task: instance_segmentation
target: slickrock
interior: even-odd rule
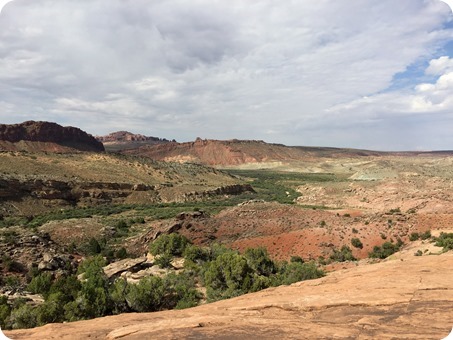
[[[444,254],[418,257],[412,256],[371,265],[362,266],[334,272],[323,278],[270,289],[232,299],[204,305],[190,309],[138,314],[127,314],[65,324],[52,324],[34,329],[5,332],[12,339],[178,339],[201,339],[205,338],[228,339],[426,339],[443,339],[451,330],[453,319],[453,252]]]

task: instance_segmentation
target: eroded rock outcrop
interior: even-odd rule
[[[134,183],[84,182],[34,179],[24,180],[15,179],[15,178],[0,177],[0,202],[13,201],[17,201],[27,199],[39,200],[49,206],[80,205],[92,205],[110,203],[120,204],[125,203],[150,203],[179,201],[177,202],[196,201],[212,197],[230,195],[238,195],[244,192],[254,192],[253,188],[248,184],[242,184],[222,186],[211,190],[202,190],[195,192],[191,192],[174,195],[169,198],[162,199],[161,194],[167,187],[164,185],[159,185],[155,186],[142,183]]]
[[[20,124],[0,124],[0,150],[15,151],[52,151],[63,152],[72,150],[101,152],[105,150],[103,144],[90,135],[78,128],[74,127],[64,127],[58,124],[50,122],[44,122],[28,121]]]
[[[96,139],[104,144],[104,145],[108,151],[118,151],[136,148],[146,145],[152,145],[169,143],[170,141],[164,138],[153,137],[140,134],[136,134],[126,131],[117,131],[105,136],[96,136]]]

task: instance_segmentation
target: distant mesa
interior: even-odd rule
[[[7,151],[52,152],[65,152],[82,151],[101,152],[105,151],[103,144],[95,139],[93,136],[76,127],[64,127],[56,123],[43,121],[28,121],[18,124],[0,124],[0,150]]]
[[[296,147],[267,143],[261,140],[240,140],[236,139],[226,140],[220,140],[204,139],[197,137],[195,141],[191,142],[179,143],[173,142],[169,143],[143,146],[122,151],[127,154],[142,156],[163,161],[192,162],[199,163],[211,166],[239,166],[245,164],[271,164],[288,163],[311,159],[314,157],[330,157],[359,156],[380,155],[381,153],[372,151],[319,147]]]
[[[327,147],[297,146],[286,146],[282,144],[267,143],[262,140],[242,140],[236,139],[224,140],[204,139],[197,137],[195,141],[179,143],[175,142],[160,143],[145,145],[139,145],[121,150],[122,153],[144,157],[162,161],[199,163],[210,166],[219,167],[233,167],[245,165],[256,167],[274,167],[303,162],[310,162],[319,158],[336,159],[347,157],[376,157],[389,155],[400,156],[437,155],[452,155],[453,151],[420,152],[416,151],[402,152],[387,152],[359,149]]]
[[[153,137],[140,134],[136,134],[126,131],[118,131],[109,134],[105,136],[95,136],[98,141],[103,143],[107,151],[120,151],[124,150],[137,148],[141,146],[148,145],[152,145],[169,143],[170,141],[164,138]]]

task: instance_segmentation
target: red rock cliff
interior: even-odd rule
[[[83,151],[105,151],[103,144],[90,135],[78,128],[74,127],[64,127],[55,123],[49,122],[44,122],[28,121],[23,123],[10,125],[4,124],[0,124],[0,142],[1,140],[0,149],[9,150],[15,150],[14,144],[21,142],[44,143],[41,151],[49,151],[49,143],[58,145],[64,148],[68,148]],[[59,151],[58,146],[54,150]]]

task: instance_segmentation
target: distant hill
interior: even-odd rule
[[[18,124],[0,124],[0,150],[7,151],[22,151],[37,152],[41,151],[52,152],[62,152],[85,151],[103,152],[105,150],[101,142],[97,141],[93,136],[88,134],[80,129],[75,127],[64,127],[58,124],[52,122],[38,121],[28,121]]]
[[[257,140],[213,140],[197,138],[194,142],[179,143],[175,142],[171,142],[163,144],[148,145],[125,151],[124,153],[149,157],[153,159],[166,161],[195,162],[213,166],[234,166],[253,163],[263,163],[296,162],[302,160],[307,160],[320,157],[333,157],[378,156],[384,153],[372,151],[321,147],[299,147],[287,146],[280,144],[272,144]]]
[[[146,145],[164,144],[170,142],[169,140],[162,138],[147,136],[140,134],[134,134],[130,132],[126,131],[118,131],[109,134],[105,136],[96,136],[96,139],[100,142],[102,142],[108,151],[118,151],[136,148]]]
[[[317,161],[321,159],[330,159],[366,157],[378,157],[391,155],[396,156],[421,156],[425,155],[442,156],[453,156],[453,151],[403,152],[387,152],[347,148],[321,147],[287,146],[280,144],[267,143],[261,140],[215,140],[198,138],[194,141],[182,143],[170,142],[139,146],[123,151],[123,153],[148,157],[156,160],[199,163],[212,166],[225,167],[238,167],[242,166],[271,167],[280,166]]]

